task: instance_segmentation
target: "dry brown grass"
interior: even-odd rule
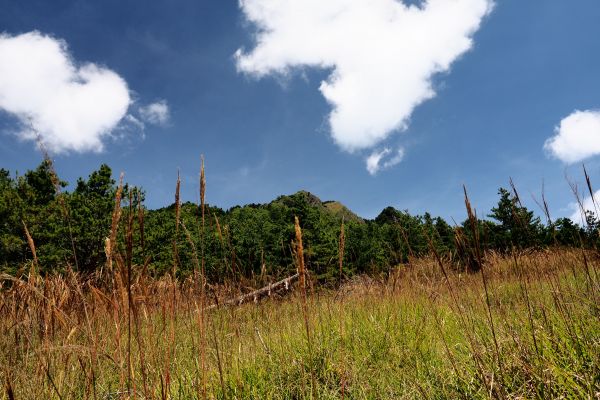
[[[479,275],[447,271],[447,277],[441,272],[439,262],[434,256],[415,260],[410,266],[400,266],[387,278],[355,277],[334,292],[319,289],[308,301],[302,291],[287,300],[233,308],[199,310],[199,286],[192,277],[179,283],[170,274],[156,280],[145,275],[143,266],[130,265],[125,257],[117,257],[112,276],[82,276],[69,270],[67,274],[44,277],[34,274],[18,277],[3,275],[0,290],[0,342],[4,391],[0,398],[106,399],[111,398],[287,398],[297,396],[367,398],[412,397],[490,397],[541,396],[594,397],[599,389],[600,344],[598,254],[574,249],[557,249],[504,256],[493,253],[485,254],[487,294]],[[494,331],[490,327],[488,312],[495,319]],[[497,337],[498,353],[493,337]]]

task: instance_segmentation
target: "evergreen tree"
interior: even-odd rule
[[[492,208],[491,213],[487,216],[499,222],[491,227],[490,238],[492,246],[497,249],[504,250],[510,249],[512,245],[522,248],[542,245],[543,226],[540,221],[540,218],[535,216],[533,212],[521,205],[517,197],[504,188],[500,188],[498,192],[500,198],[496,207]]]

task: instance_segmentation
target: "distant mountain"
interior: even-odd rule
[[[288,206],[292,204],[303,203],[311,207],[316,207],[322,211],[332,215],[341,220],[342,218],[346,221],[364,222],[364,219],[353,212],[339,201],[327,200],[329,201],[323,201],[315,195],[305,190],[301,190],[291,195],[285,195],[279,197],[270,204],[280,203]]]

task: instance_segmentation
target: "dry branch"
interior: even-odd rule
[[[300,277],[298,273],[293,275],[274,283],[268,285],[262,288],[226,301],[220,304],[226,306],[236,306],[251,301],[257,302],[260,299],[264,297],[270,297],[273,293],[278,292],[282,290],[289,290],[293,282]],[[215,308],[218,305],[214,305],[209,308]]]

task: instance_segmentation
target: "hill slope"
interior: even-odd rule
[[[321,211],[334,216],[340,220],[344,219],[344,221],[352,221],[361,223],[365,222],[365,220],[352,211],[343,204],[341,202],[332,200],[324,201],[312,193],[304,190],[301,190],[293,194],[281,196],[269,204],[278,203],[288,205],[292,203],[297,203],[299,202],[304,203]]]

